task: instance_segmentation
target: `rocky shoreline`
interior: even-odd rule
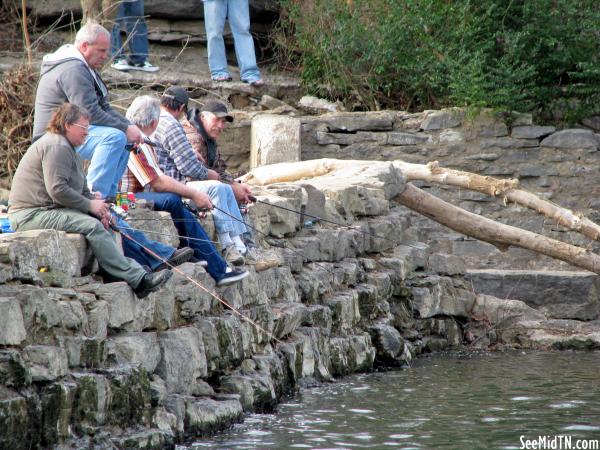
[[[420,229],[412,223],[410,212],[396,205],[392,198],[404,189],[402,175],[387,164],[343,180],[328,175],[292,184],[271,185],[258,197],[265,202],[299,210],[302,204],[320,209],[320,217],[338,220],[342,211],[348,227],[313,226],[305,229],[298,215],[260,203],[249,210],[257,229],[269,235],[260,245],[278,253],[283,264],[256,273],[238,285],[219,291],[200,265],[185,263],[180,270],[228,302],[230,309],[177,272],[165,288],[143,300],[137,299],[125,283],[102,284],[93,276],[94,264],[81,236],[52,231],[5,234],[0,239],[0,447],[15,449],[44,448],[83,448],[162,449],[221,430],[242,419],[245,413],[272,411],[281,398],[306,385],[330,381],[347,374],[407,364],[421,353],[454,348],[600,348],[598,322],[549,318],[546,313],[518,300],[506,300],[475,292],[460,257],[438,253],[419,239]],[[172,234],[167,221],[155,221],[154,229]],[[139,211],[145,218],[155,213]],[[238,315],[251,319],[258,327]]]

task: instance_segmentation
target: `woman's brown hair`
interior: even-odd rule
[[[65,126],[76,122],[82,117],[89,120],[90,115],[86,109],[70,103],[65,103],[54,111],[47,126],[47,131],[65,136],[66,132]]]

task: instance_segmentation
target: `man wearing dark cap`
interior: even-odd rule
[[[179,119],[186,115],[189,97],[185,89],[178,86],[172,86],[165,91],[161,98],[161,112],[158,126],[151,138],[161,145],[156,150],[159,165],[166,175],[185,184],[194,180],[193,187],[209,195],[212,202],[216,207],[213,211],[213,217],[216,229],[225,259],[235,265],[245,264],[243,255],[248,250],[240,237],[247,231],[231,184],[221,183],[219,173],[215,170],[208,168],[204,162],[198,158],[186,136],[184,129]],[[225,113],[224,117],[218,117],[212,113],[213,121],[208,125],[206,131],[209,138],[214,139],[219,136],[225,125],[228,115],[225,108]],[[224,111],[217,111],[221,116]],[[216,153],[216,143],[214,149]]]
[[[235,182],[235,176],[228,172],[226,163],[221,157],[217,144],[217,140],[228,123],[232,123],[234,119],[229,113],[226,104],[216,100],[208,100],[203,105],[201,109],[193,108],[189,110],[187,116],[181,121],[188,140],[197,156],[202,163],[219,174],[220,180],[230,184],[239,203],[248,203],[252,193],[251,188],[247,184]]]

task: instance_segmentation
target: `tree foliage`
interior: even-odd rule
[[[469,106],[533,112],[547,119],[555,118],[558,110],[568,122],[600,110],[600,5],[594,0],[281,0],[283,15],[276,35],[280,56],[299,70],[302,80],[317,95],[353,99],[357,108],[377,109],[386,107],[413,110],[446,106]]]

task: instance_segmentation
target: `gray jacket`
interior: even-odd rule
[[[125,132],[130,123],[127,119],[111,107],[108,102],[108,90],[98,74],[96,80],[87,65],[82,59],[77,49],[73,45],[69,44],[61,47],[54,53],[45,56],[42,63],[41,72],[36,94],[34,116],[33,137],[34,141],[44,134],[52,113],[59,106],[66,102],[72,103],[87,109],[91,115],[90,124],[116,128]]]
[[[88,189],[81,159],[69,142],[64,136],[48,132],[30,146],[21,160],[14,175],[9,196],[9,212],[13,213],[22,209],[37,208],[43,208],[47,209],[60,207],[73,209],[89,214],[91,203],[92,195]]]

